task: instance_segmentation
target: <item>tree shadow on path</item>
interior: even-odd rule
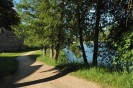
[[[18,87],[21,87],[28,86],[40,83],[51,81],[57,79],[66,75],[71,72],[73,71],[63,70],[59,72],[55,75],[45,78],[43,78],[41,79],[28,82],[20,83],[14,84],[13,83],[12,88]],[[57,68],[53,68],[53,71],[55,69]],[[51,72],[52,70],[52,69],[50,70]],[[44,72],[45,72],[45,71],[44,70]],[[42,73],[42,72],[41,71],[41,73]]]
[[[11,78],[10,77],[11,81],[9,82],[4,83],[4,86],[2,87],[1,85],[0,88],[15,88],[16,88],[28,86],[32,85],[46,82],[54,80],[64,76],[73,71],[75,71],[74,69],[70,70],[72,69],[67,70],[69,69],[62,69],[62,70],[57,67],[49,69],[50,70],[46,70],[39,73],[42,73],[52,71],[56,71],[55,74],[55,75],[47,77],[48,78],[43,78],[39,79],[26,82],[20,83],[16,83],[16,82],[25,78],[29,76],[39,69],[39,68],[43,66],[45,64],[39,65],[41,64],[37,65],[31,66],[34,62],[35,64],[36,58],[39,56],[37,55],[27,55],[29,56],[25,55],[27,56],[21,56],[18,58],[20,63],[19,63],[21,67],[19,67],[19,69],[15,75]],[[27,58],[32,58],[30,59]]]
[[[12,75],[14,76],[9,76],[0,81],[0,88],[17,88],[12,86],[15,82],[16,82],[20,80],[25,78],[33,73],[41,67],[42,65],[31,66],[36,60],[36,58],[40,55],[27,55],[25,56],[20,56],[17,58],[19,62],[19,68],[16,73],[17,74]]]
[[[68,67],[67,65],[61,66],[57,66],[53,68],[40,72],[41,73],[43,73],[53,71],[57,71],[52,73],[57,73],[54,75],[49,77],[36,80],[30,81],[31,82],[26,82],[14,84],[13,83],[12,88],[17,87],[23,87],[32,85],[46,82],[50,81],[55,80],[64,76],[79,69],[77,65],[73,66],[72,66],[68,64]]]

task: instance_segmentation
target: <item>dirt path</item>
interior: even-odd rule
[[[33,54],[31,53],[35,53],[33,52],[35,51],[31,52],[25,54],[17,58],[18,59],[20,64],[19,65],[19,69],[17,73],[12,79],[12,85],[8,86],[8,88],[100,88],[100,86],[98,84],[86,81],[86,80],[81,79],[68,75],[68,73],[66,72],[59,72],[58,70],[51,66],[49,66],[43,63],[33,60],[32,61],[28,55]]]

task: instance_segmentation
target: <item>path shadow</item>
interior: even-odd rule
[[[28,82],[21,83],[13,84],[12,87],[13,88],[19,87],[23,87],[32,85],[40,83],[42,83],[54,80],[62,77],[70,73],[71,72],[75,71],[73,70],[64,69],[62,70],[61,70],[55,75],[45,78],[39,79],[40,80],[35,80]],[[57,71],[58,67],[57,69],[56,67],[42,72],[41,73],[55,70],[56,69]]]
[[[21,64],[22,65],[20,69],[17,70],[16,74],[15,74],[12,76],[7,77],[1,80],[0,83],[0,88],[15,88],[17,87],[12,87],[12,86],[15,82],[25,78],[33,73],[41,67],[42,65],[31,66],[36,60],[36,58],[40,55],[28,55],[24,56],[21,56],[16,59],[21,59],[19,60],[19,64]],[[28,59],[29,58],[31,59]]]
[[[40,73],[49,72],[55,70],[59,70],[59,69],[54,67],[54,68],[49,69],[45,71],[40,72]]]
[[[46,72],[55,71],[52,73],[55,73],[55,75],[45,78],[40,79],[27,82],[13,84],[11,87],[12,88],[16,88],[28,86],[32,85],[46,82],[54,80],[62,77],[72,72],[79,70],[82,66],[83,65],[75,64],[66,64],[62,65],[60,67],[60,65],[55,67],[48,70],[46,70],[39,73],[43,73]]]
[[[36,58],[40,55],[28,55],[24,56],[20,56],[19,58],[21,59],[22,58],[22,62],[21,60],[19,64],[22,66],[20,68],[15,75],[16,76],[14,81],[16,82],[17,81],[23,79],[28,76],[30,75],[40,68],[42,65],[37,65],[31,66],[35,61],[36,63]],[[25,57],[30,58],[30,62],[29,59],[26,59],[27,58]],[[24,61],[23,59],[24,57],[25,59]],[[16,75],[19,74],[21,75]],[[20,72],[20,70],[21,70],[21,71]]]
[[[66,69],[66,65],[64,66],[60,66],[63,67],[63,68],[58,67],[58,66],[54,68],[44,71],[40,72],[41,73],[52,71],[56,70],[55,75],[47,77],[48,78],[42,78],[40,79],[27,82],[19,83],[15,83],[18,81],[25,78],[25,77],[29,76],[41,67],[43,65],[30,66],[37,60],[35,59],[39,56],[35,55],[31,55],[27,56],[22,56],[18,58],[22,60],[20,64],[24,65],[23,66],[21,69],[20,67],[21,71],[21,73],[22,74],[18,75],[17,74],[13,76],[11,79],[15,79],[13,80],[9,83],[7,82],[6,86],[2,87],[0,87],[1,88],[19,88],[32,85],[46,82],[54,80],[62,77],[72,72],[78,70],[75,68],[67,67]],[[33,58],[30,60],[32,61],[27,61],[22,59],[26,57],[30,58],[29,57]],[[18,69],[18,73],[17,71],[18,74],[20,72]],[[69,64],[68,66],[70,66]]]
[[[16,56],[9,56],[11,57],[5,56],[0,56],[0,81],[3,77],[14,74],[16,72],[18,64],[18,61],[15,59],[14,58],[18,57]]]

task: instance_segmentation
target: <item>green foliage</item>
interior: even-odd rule
[[[18,25],[20,23],[20,19],[17,13],[13,8],[13,0],[0,0],[0,27],[3,27],[7,29],[7,30],[11,30],[12,28],[12,26]]]
[[[78,58],[82,57],[81,56],[81,54],[80,47],[77,45],[79,44],[71,44],[70,48],[73,53],[74,51],[75,56]]]
[[[129,60],[133,60],[133,46],[132,48],[133,44],[132,46],[133,43],[133,39],[132,41],[133,35],[133,29],[128,29],[131,30],[125,33],[123,33],[123,34],[122,38],[123,36],[122,40],[118,46],[117,44],[118,48],[118,51],[120,55],[119,54],[119,58],[126,59],[128,61]]]
[[[58,42],[58,36],[59,30],[61,27],[59,26],[63,24],[60,19],[61,19],[61,10],[60,6],[61,2],[56,0],[50,0],[52,1],[45,0],[41,0],[35,1],[37,0],[33,0],[27,1],[29,0],[25,0],[18,4],[17,3],[17,7],[21,17],[23,19],[22,22],[22,26],[19,26],[23,29],[20,31],[15,33],[17,34],[17,35],[22,37],[21,34],[23,34],[24,35],[23,40],[24,38],[24,43],[29,46],[39,46],[44,47],[42,46],[47,46],[51,45],[55,47]],[[63,39],[65,35],[63,29],[61,34],[62,47],[63,45]],[[32,19],[29,19],[30,18]]]
[[[112,26],[111,30],[110,31],[108,40],[110,44],[110,47],[116,51],[113,52],[117,53],[114,55],[116,56],[113,62],[114,65],[119,65],[118,68],[119,66],[122,70],[127,71],[130,73],[133,69],[132,66],[133,58],[133,54],[132,52],[133,48],[132,46],[133,42],[132,40],[133,36],[133,32],[132,34],[133,30],[133,27],[130,25],[127,26],[127,28],[125,24],[124,26],[122,22],[121,24],[118,25],[118,23],[116,26]],[[114,35],[111,34],[113,33]]]
[[[52,46],[52,48],[54,48],[58,49],[57,47],[58,43],[62,48],[68,46],[66,45],[70,45],[72,46],[70,46],[77,56],[78,57],[80,57],[79,51],[77,47],[74,45],[71,45],[74,42],[79,42],[79,36],[81,41],[81,42],[86,41],[94,40],[94,29],[95,29],[99,30],[100,34],[98,32],[97,34],[97,38],[95,37],[96,41],[97,40],[99,36],[99,41],[104,43],[108,43],[107,47],[103,46],[104,48],[99,52],[102,52],[101,57],[106,58],[104,57],[109,57],[110,61],[112,58],[110,54],[118,55],[118,56],[115,61],[116,61],[115,65],[117,65],[117,61],[120,62],[124,59],[125,61],[132,60],[132,34],[127,34],[132,32],[131,30],[130,32],[124,31],[127,29],[126,26],[128,27],[132,25],[132,21],[131,16],[132,18],[129,8],[125,7],[127,5],[125,1],[120,1],[116,2],[116,0],[112,1],[104,0],[98,3],[96,1],[92,0],[79,0],[78,2],[74,0],[36,0],[23,0],[17,6],[18,11],[22,19],[22,23],[20,26],[21,30],[14,31],[19,36],[24,39],[24,43],[29,46],[47,47]],[[99,15],[99,25],[97,24],[97,29],[96,27],[96,21],[98,17],[94,17],[96,16],[96,14]],[[106,28],[109,30],[104,30],[102,29]],[[98,14],[97,13],[96,9],[98,10],[99,14]],[[118,15],[122,12],[121,16]],[[97,46],[98,44],[98,40],[96,44]],[[130,13],[125,13],[128,11]],[[83,33],[80,35],[81,31]],[[82,52],[84,51],[82,47]],[[109,37],[109,40],[106,39]],[[61,3],[65,3],[64,5]],[[97,53],[96,55],[93,56],[97,56]],[[131,4],[130,1],[129,4]]]

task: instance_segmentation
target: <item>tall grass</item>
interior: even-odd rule
[[[108,88],[110,85],[110,87],[119,88],[133,88],[133,81],[132,83],[133,78],[133,74],[129,74],[124,72],[119,73],[121,72],[111,72],[103,68],[97,67],[90,67],[83,69],[79,69],[76,71],[72,73],[72,75],[82,78],[93,81],[97,82],[103,85],[103,87]]]

